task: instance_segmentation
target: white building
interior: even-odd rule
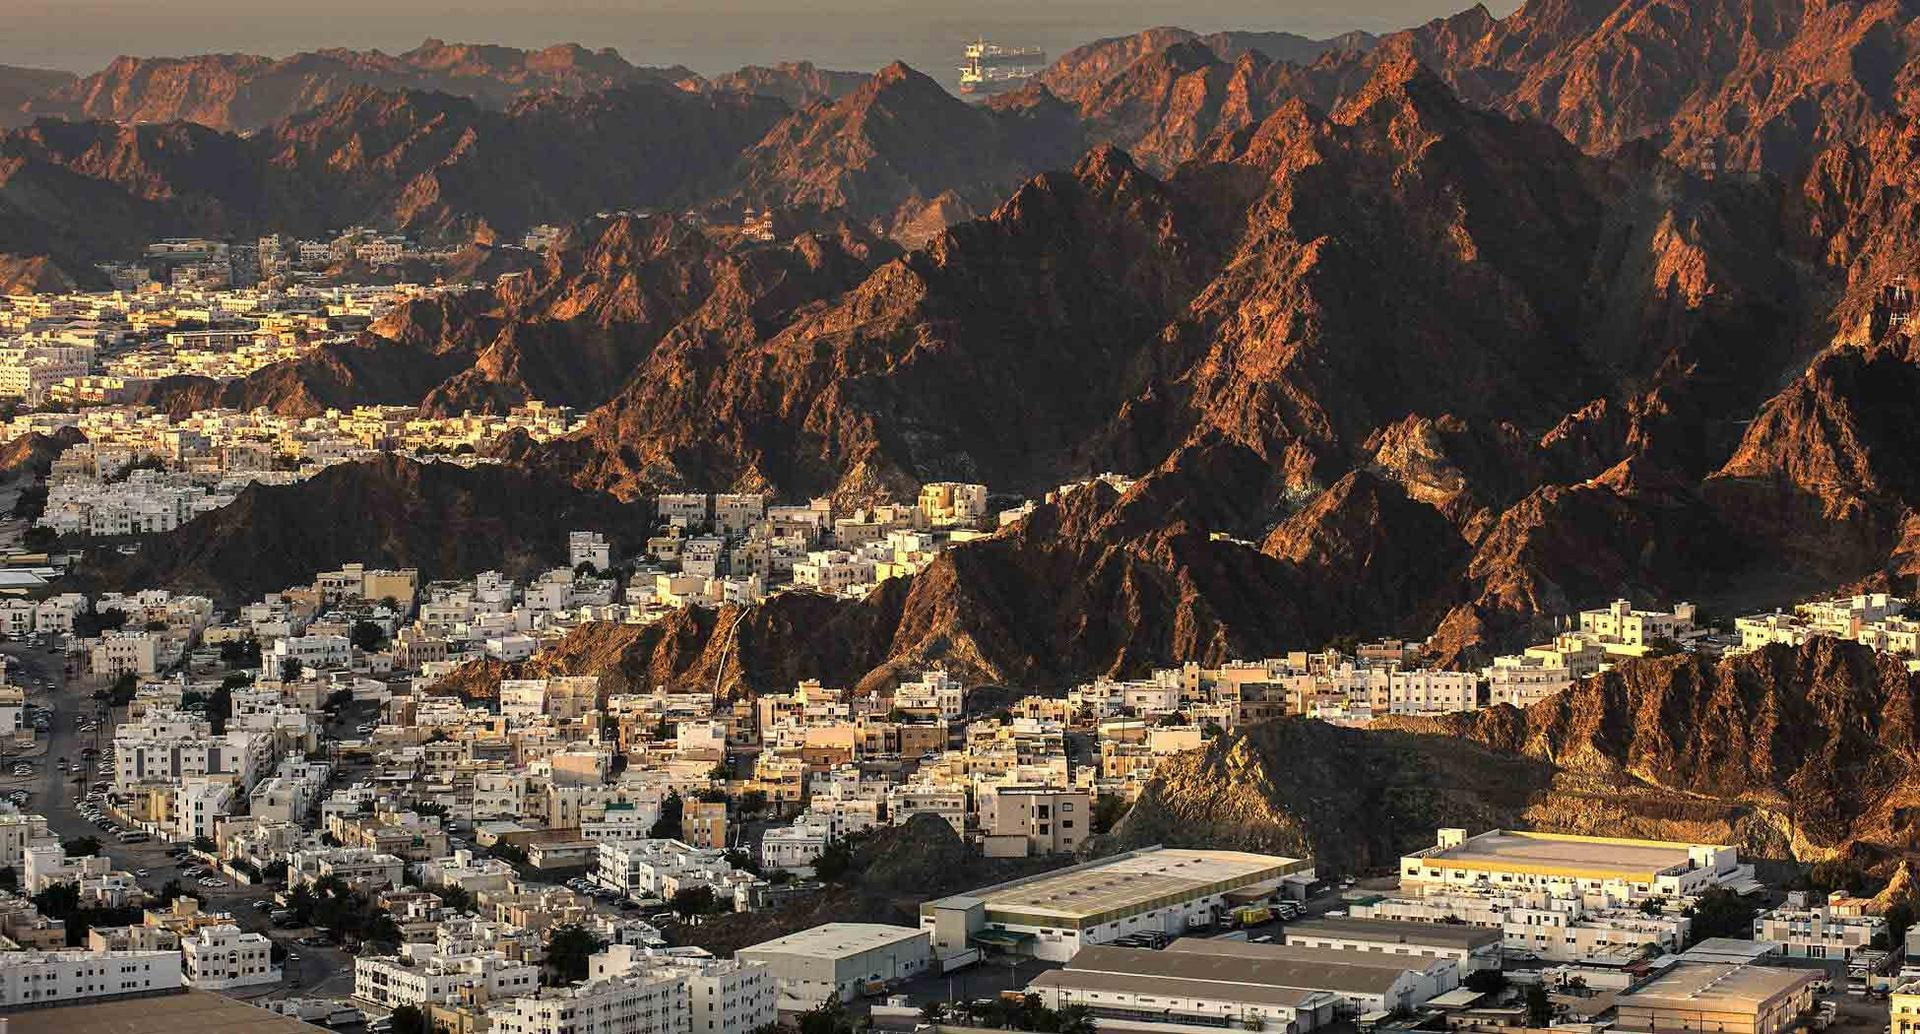
[[[848,1001],[866,992],[868,986],[906,980],[929,970],[935,963],[927,930],[870,923],[829,923],[738,950],[735,954],[737,960],[766,966],[783,998],[800,1009],[815,1006],[835,996]]]
[[[232,925],[201,926],[181,942],[185,982],[192,987],[205,990],[224,990],[263,984],[279,984],[283,972],[271,960],[271,943],[265,935],[253,932],[244,932]]]
[[[174,951],[46,952],[25,951],[0,953],[0,1010],[146,994],[177,990],[182,984],[181,953]]]
[[[1711,887],[1751,880],[1752,868],[1740,864],[1734,847],[1493,829],[1470,838],[1463,829],[1441,829],[1436,846],[1401,858],[1400,873],[1403,888],[1437,885],[1542,891],[1571,898],[1601,898],[1634,903],[1654,896],[1668,899],[1696,896]]]
[[[652,952],[633,945],[614,945],[590,958],[589,983],[619,977],[651,966],[679,975],[687,986],[691,1034],[750,1034],[778,1021],[778,995],[772,973],[763,965],[740,960],[720,960],[704,955],[684,954],[674,951]]]
[[[491,1000],[531,994],[539,990],[538,967],[494,952],[449,957],[435,954],[431,944],[411,944],[403,946],[405,955],[361,957],[355,960],[354,997],[391,1009],[404,1005],[450,1004],[459,1001],[464,993]]]
[[[486,1012],[490,1034],[690,1034],[691,1010],[687,983],[678,973],[658,968],[646,968],[568,988],[552,988],[489,1007]]]
[[[1754,939],[1781,943],[1786,955],[1809,958],[1849,960],[1857,953],[1875,946],[1876,939],[1884,946],[1889,929],[1883,916],[1865,914],[1862,901],[1850,898],[1843,892],[1833,892],[1825,903],[1812,904],[1803,892],[1792,892],[1783,907],[1760,913],[1754,920]]]
[[[1191,927],[1211,924],[1233,905],[1229,895],[1261,889],[1272,891],[1288,876],[1311,876],[1312,861],[1243,852],[1155,848],[1136,851],[923,903],[920,910],[921,928],[931,933],[935,950],[944,957],[982,944],[1058,962],[1073,958],[1084,946],[1105,943],[1132,933],[1182,933]]]
[[[789,870],[808,869],[823,854],[833,838],[830,823],[804,815],[788,826],[768,830],[763,836],[761,847],[761,863],[765,870]]]

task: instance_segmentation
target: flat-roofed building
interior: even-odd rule
[[[61,1003],[13,1012],[6,1017],[9,1034],[75,1034],[79,1032],[137,1031],[141,1034],[318,1034],[323,1029],[290,1016],[277,1014],[240,1000],[209,992],[182,989],[176,971],[170,994],[156,990],[144,996],[70,1004]]]
[[[1738,884],[1751,879],[1751,868],[1740,865],[1735,847],[1495,829],[1469,838],[1464,829],[1440,829],[1436,846],[1401,858],[1400,873],[1403,888],[1449,886],[1544,891],[1567,897],[1639,901],[1651,897],[1693,897],[1714,886]]]
[[[1074,1005],[1087,1007],[1100,1023],[1135,1030],[1189,1031],[1206,1026],[1297,1033],[1324,1026],[1341,1013],[1407,1009],[1421,1001],[1414,972],[1395,969],[1378,959],[1372,966],[1273,956],[1254,949],[1276,947],[1218,940],[1205,950],[1153,950],[1096,945],[1084,949],[1064,968],[1040,974],[1026,989],[1051,1009]]]
[[[1795,1027],[1814,1001],[1813,984],[1823,976],[1822,971],[1768,966],[1701,963],[1680,963],[1643,985],[1617,998],[1617,1030],[1639,1032],[1685,1031],[1721,1034],[1780,1034]]]
[[[1303,920],[1286,924],[1282,936],[1284,944],[1316,948],[1332,948],[1379,952],[1387,955],[1452,959],[1459,964],[1462,976],[1481,969],[1498,969],[1502,967],[1501,930],[1466,925],[1339,917]]]
[[[1361,949],[1312,947],[1290,944],[1254,943],[1223,939],[1192,937],[1176,939],[1162,952],[1228,956],[1249,959],[1282,969],[1304,967],[1337,967],[1356,970],[1380,970],[1392,975],[1392,991],[1378,1003],[1369,996],[1349,997],[1337,985],[1326,988],[1345,997],[1363,1012],[1377,1007],[1389,1011],[1417,1005],[1459,987],[1463,974],[1457,959],[1391,954]]]
[[[847,1001],[861,994],[871,984],[907,979],[926,971],[932,966],[933,956],[927,931],[907,927],[865,923],[828,923],[736,951],[736,960],[767,966],[782,996],[803,1008],[816,1006],[834,996]]]
[[[1228,895],[1277,885],[1285,876],[1312,874],[1312,860],[1230,851],[1148,848],[924,903],[921,907],[921,927],[931,935],[935,952],[943,958],[981,944],[1054,961],[1071,960],[1084,946],[1108,942],[1134,932],[1184,933],[1189,927],[1209,923],[1235,904]]]

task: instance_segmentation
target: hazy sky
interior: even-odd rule
[[[405,50],[426,37],[538,47],[561,41],[613,47],[637,64],[684,64],[706,74],[743,65],[806,58],[831,67],[871,69],[897,57],[935,74],[945,70],[962,41],[979,34],[1007,42],[1043,46],[1050,56],[1075,43],[1155,25],[1176,24],[1202,31],[1238,28],[1325,35],[1356,28],[1382,32],[1467,7],[1470,0],[1129,0],[1117,3],[1085,0],[732,0],[86,0],[0,0],[0,63],[93,71],[117,54],[174,55],[235,51],[276,55],[327,46]],[[1501,14],[1517,4],[1509,0],[1493,8]]]

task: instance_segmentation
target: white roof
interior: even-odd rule
[[[871,923],[827,923],[742,949],[735,954],[762,953],[784,953],[800,955],[842,958],[915,938],[928,939],[927,933],[917,928]]]

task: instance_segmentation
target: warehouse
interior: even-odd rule
[[[1709,1031],[1719,1034],[1780,1034],[1795,1027],[1814,1001],[1813,985],[1822,975],[1821,971],[1764,966],[1703,963],[1681,963],[1617,1000],[1617,1029],[1636,1032]]]
[[[926,931],[882,924],[850,923],[829,923],[738,950],[736,959],[767,965],[782,996],[782,1009],[811,1008],[836,995],[843,1000],[851,1000],[871,985],[907,979],[926,971],[933,960]]]
[[[943,959],[977,946],[1056,961],[1070,961],[1084,946],[1110,942],[1124,935],[1147,932],[1180,935],[1192,926],[1208,924],[1250,894],[1274,893],[1283,877],[1312,872],[1312,861],[1234,851],[1162,849],[1157,846],[924,903],[921,907],[921,927],[931,936],[935,952]]]
[[[1728,846],[1570,835],[1496,829],[1469,838],[1462,828],[1439,829],[1436,846],[1402,858],[1400,868],[1403,889],[1449,886],[1542,891],[1568,897],[1605,897],[1617,901],[1637,901],[1652,897],[1677,898],[1695,896],[1716,885],[1743,891],[1752,881],[1751,867],[1739,864],[1736,850]]]
[[[1411,1008],[1460,987],[1463,973],[1458,962],[1450,958],[1424,957],[1342,948],[1318,948],[1287,944],[1249,943],[1235,940],[1204,938],[1181,938],[1165,948],[1163,954],[1183,953],[1244,958],[1284,971],[1333,972],[1329,967],[1352,973],[1367,970],[1385,973],[1391,981],[1388,990],[1379,993],[1377,1002],[1372,991],[1348,995],[1347,987],[1336,981],[1320,989],[1339,994],[1359,1010]]]
[[[1442,958],[1454,960],[1463,975],[1482,969],[1502,968],[1501,930],[1467,925],[1356,918],[1321,918],[1288,923],[1281,936],[1286,945],[1379,952],[1389,955]]]
[[[1377,956],[1364,960],[1358,952],[1313,953],[1277,946],[1188,938],[1162,951],[1104,946],[1085,947],[1065,968],[1039,974],[1027,988],[1051,1009],[1083,1005],[1106,1025],[1123,1025],[1131,1029],[1187,1029],[1200,1026],[1304,1032],[1330,1023],[1336,1016],[1410,1009],[1424,1001],[1421,974]]]

